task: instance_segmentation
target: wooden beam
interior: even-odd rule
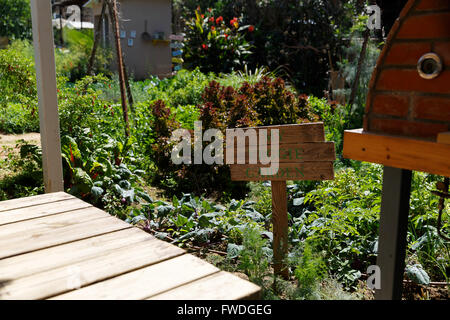
[[[344,158],[381,164],[391,167],[410,170],[430,173],[443,176],[450,177],[450,145],[446,144],[405,137],[380,134],[365,132],[361,129],[345,131],[344,136],[344,147],[343,154]]]
[[[33,38],[38,95],[42,153],[44,180],[44,184],[46,193],[64,191],[62,164],[60,134],[57,93],[55,63],[51,5],[50,1],[31,0],[31,7]]]
[[[289,271],[284,260],[286,259],[288,250],[288,226],[287,203],[287,190],[286,181],[271,181],[272,197],[272,211],[273,235],[274,273],[281,276],[285,279],[289,279]]]
[[[409,207],[412,171],[388,167],[384,167],[384,171],[380,222],[378,246],[377,264],[380,268],[380,289],[375,290],[375,298],[378,300],[401,300],[402,294],[403,277],[405,265],[406,242]]]

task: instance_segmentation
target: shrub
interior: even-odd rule
[[[224,17],[220,16],[214,16],[213,10],[209,10],[202,14],[199,8],[195,10],[195,16],[187,22],[186,35],[186,44],[185,51],[186,63],[192,67],[198,67],[205,72],[229,72],[236,69],[241,68],[247,63],[247,58],[251,55],[250,46],[246,39],[246,33],[250,33],[254,31],[254,26],[245,25],[241,26],[242,22],[242,18],[235,17],[229,21],[225,21]]]
[[[303,250],[300,260],[297,265],[294,273],[296,278],[298,282],[298,294],[301,298],[309,300],[314,299],[319,299],[320,297],[318,294],[320,281],[326,276],[326,267],[321,257],[313,253],[313,249],[310,244],[306,243]]]
[[[272,71],[277,70],[298,89],[305,93],[321,96],[328,86],[328,78],[327,73],[331,69],[329,56],[334,61],[341,60],[342,48],[347,46],[348,34],[355,18],[364,11],[364,2],[355,0],[337,1],[321,1],[307,0],[303,1],[289,0],[247,1],[223,0],[203,0],[199,1],[187,0],[176,0],[174,4],[174,29],[189,31],[182,17],[193,17],[195,8],[199,6],[203,8],[213,8],[215,17],[222,16],[228,21],[234,17],[242,17],[242,24],[255,25],[255,31],[251,34],[252,50],[253,54],[249,56],[248,64],[252,68],[266,66]]]
[[[37,99],[36,79],[35,76],[34,63],[31,59],[25,56],[19,51],[9,48],[4,50],[0,50],[0,89],[1,93],[0,100],[0,105],[5,105],[9,102],[15,102],[27,105],[31,108],[35,108]]]
[[[4,36],[13,39],[32,39],[32,26],[31,17],[30,4],[28,0],[0,0],[0,37]]]

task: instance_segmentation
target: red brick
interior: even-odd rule
[[[443,61],[445,67],[446,66],[450,66],[450,42],[436,42],[434,46],[434,52],[440,56]]]
[[[420,77],[417,70],[413,69],[388,69],[382,71],[376,85],[376,90],[399,91],[405,91],[429,93],[443,93],[450,94],[450,71],[445,71],[435,79],[428,80]]]
[[[401,27],[397,35],[397,39],[427,39],[446,38],[450,37],[450,13],[444,12],[446,13],[440,13],[425,15],[415,16],[411,16],[407,18]]]
[[[420,58],[425,54],[431,52],[431,43],[416,43],[412,42],[410,43],[394,43],[387,54],[385,61],[385,65],[416,65]]]
[[[443,124],[426,123],[418,122],[413,122],[404,120],[373,118],[370,119],[370,132],[377,132],[398,135],[413,137],[432,138],[436,138],[438,133],[450,130],[449,129],[449,125]]]
[[[416,10],[420,11],[425,10],[441,10],[450,9],[450,2],[447,0],[423,0],[417,5]]]
[[[388,115],[403,117],[407,116],[409,109],[409,100],[407,96],[393,95],[376,95],[373,102],[372,111],[374,113]]]
[[[443,122],[445,121],[450,124],[450,98],[428,97],[421,97],[419,96],[414,98],[414,117],[417,119],[424,119],[435,120]]]

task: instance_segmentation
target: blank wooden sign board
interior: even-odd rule
[[[244,152],[245,156],[245,164],[231,164],[230,168],[232,181],[271,181],[272,195],[273,248],[274,254],[274,268],[275,274],[288,278],[288,268],[283,264],[288,248],[288,228],[287,205],[287,194],[286,181],[291,180],[297,181],[302,180],[334,180],[333,162],[336,160],[334,142],[325,142],[324,128],[323,123],[308,123],[306,124],[284,125],[242,129],[246,135],[251,130],[255,130],[258,139],[246,139],[244,145],[236,145],[237,138],[232,146],[227,139],[226,154],[230,154],[228,149],[233,148],[235,158],[233,162],[237,163],[237,155],[239,151]],[[278,130],[279,138],[279,153],[278,168],[264,174],[260,169],[270,167],[270,164],[262,164],[258,151],[261,135],[267,135],[267,154],[271,155],[272,142],[270,140],[272,130]],[[250,164],[249,155],[252,151],[259,155],[256,163]],[[227,138],[231,132],[238,129],[227,129]],[[226,163],[230,163],[229,158]]]

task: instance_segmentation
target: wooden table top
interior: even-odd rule
[[[60,192],[0,202],[0,299],[134,299],[139,300],[148,299],[231,300],[259,298],[260,287],[222,270],[186,252],[178,247],[165,242],[91,205],[68,194]]]

